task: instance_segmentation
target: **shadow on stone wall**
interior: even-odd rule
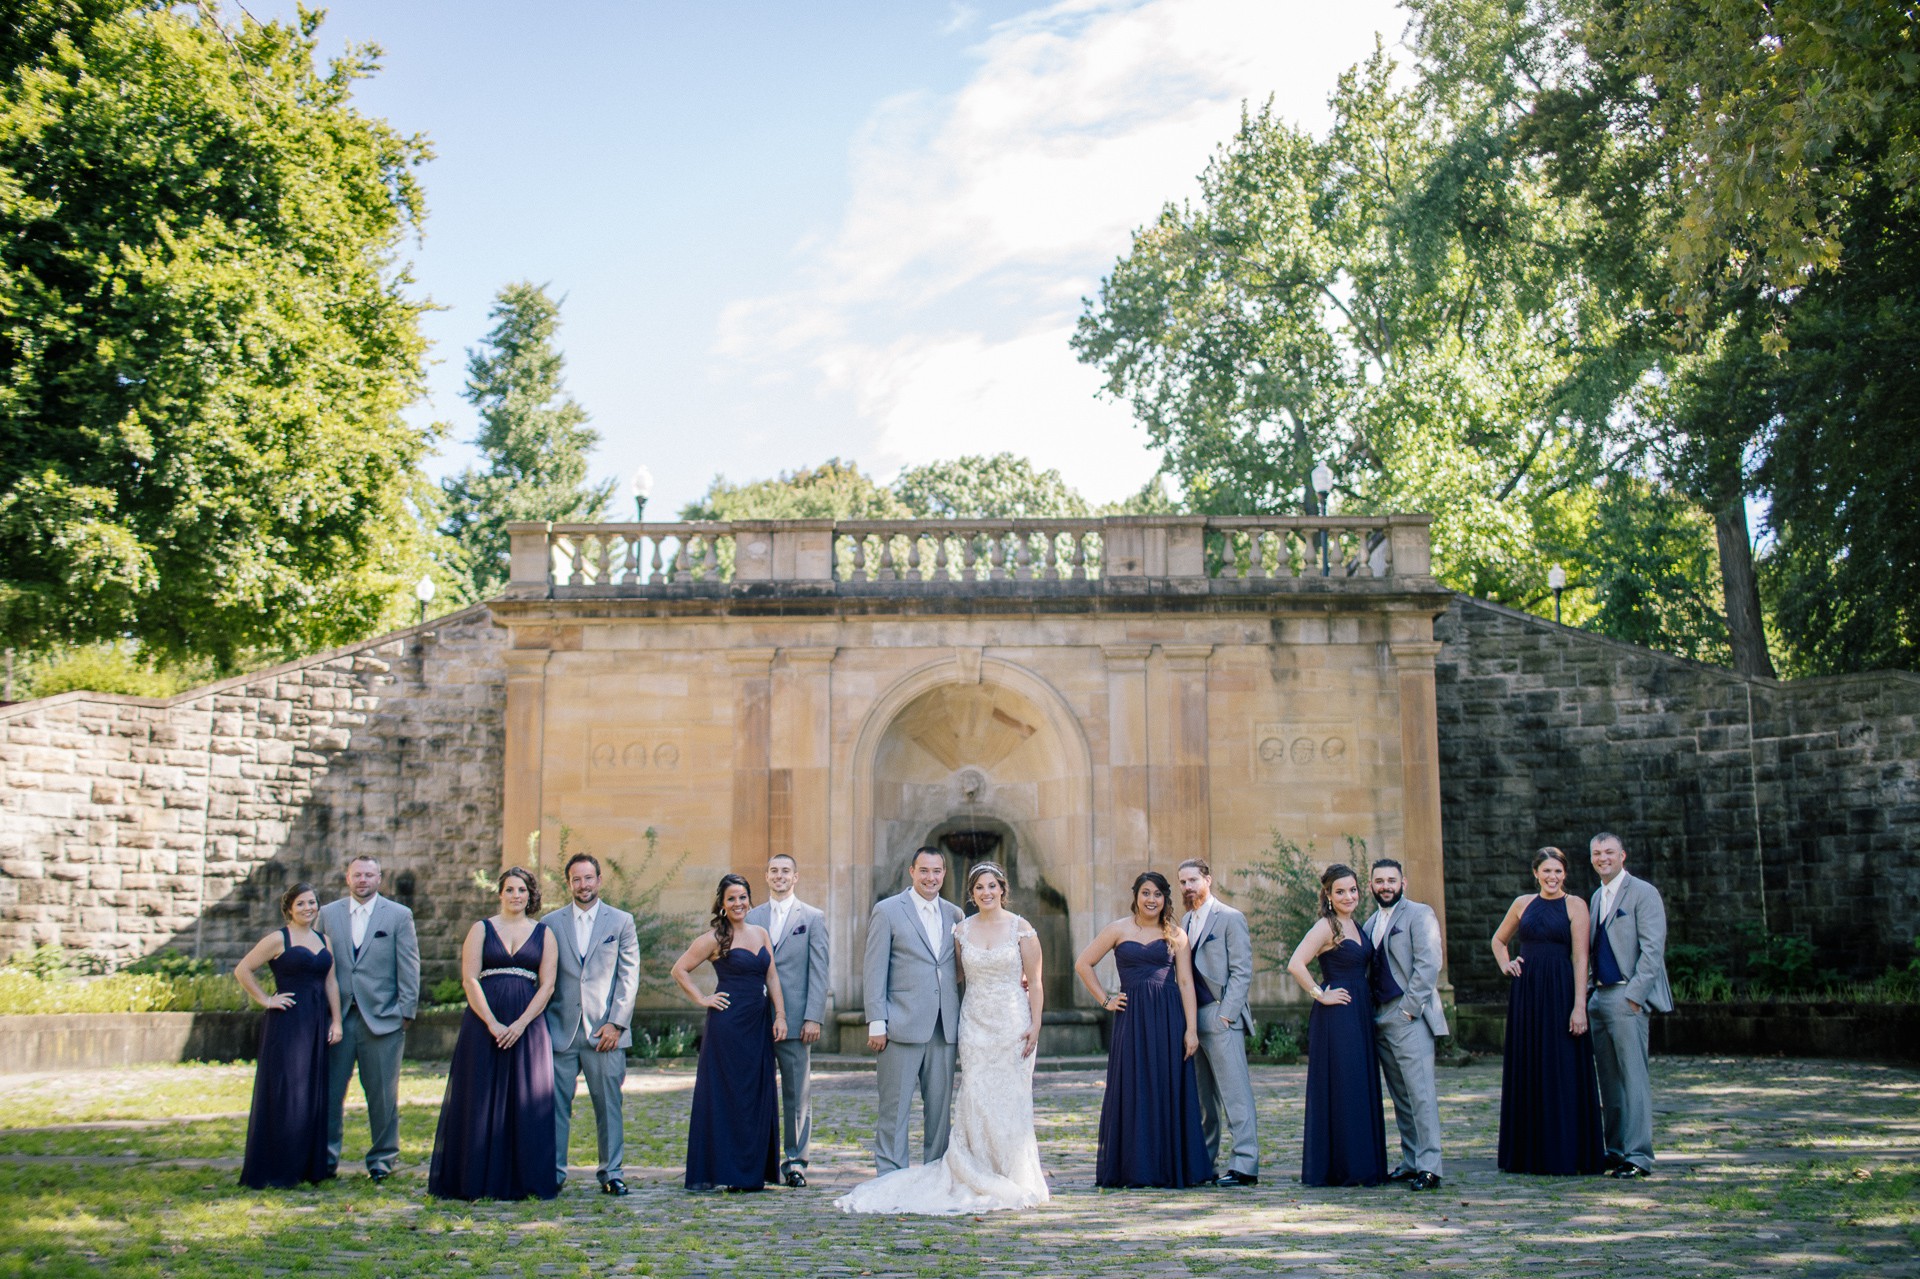
[[[166,701],[76,693],[0,710],[0,952],[53,943],[120,963],[166,946],[228,964],[278,922],[277,897],[300,879],[315,883],[324,902],[342,894],[345,861],[366,852],[383,860],[387,893],[414,909],[429,978],[455,972],[459,938],[487,903],[472,874],[499,861],[504,727],[503,634],[480,607],[351,647],[210,686]]]
[[[1504,995],[1487,943],[1512,898],[1533,888],[1527,864],[1534,848],[1554,844],[1570,854],[1569,891],[1587,895],[1598,884],[1586,857],[1591,835],[1611,829],[1629,849],[1628,869],[1660,887],[1668,909],[1672,943],[1729,942],[1743,923],[1813,940],[1819,966],[1850,976],[1872,976],[1910,955],[1920,903],[1920,676],[1887,672],[1780,683],[1663,655],[1476,600],[1461,598],[1437,623],[1437,686],[1451,978],[1463,998]]]

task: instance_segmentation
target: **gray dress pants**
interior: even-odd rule
[[[328,1167],[337,1169],[343,1145],[345,1096],[357,1065],[367,1105],[371,1144],[364,1162],[368,1172],[390,1172],[399,1147],[398,1082],[404,1049],[405,1027],[383,1035],[373,1033],[356,1004],[342,1018],[343,1035],[340,1042],[328,1048],[330,1098],[328,1144]]]
[[[879,1109],[875,1149],[878,1174],[882,1175],[909,1166],[909,1123],[915,1094],[922,1099],[924,1132],[922,1162],[930,1163],[943,1157],[948,1145],[957,1045],[946,1037],[943,1025],[937,1023],[931,1039],[923,1043],[903,1043],[890,1039],[876,1064]]]
[[[1404,997],[1393,1001],[1375,1013],[1376,1044],[1382,1072],[1391,1095],[1400,1142],[1399,1169],[1441,1175],[1440,1124],[1435,1073],[1435,1036],[1423,1017],[1407,1018],[1403,1012]]]
[[[1198,1011],[1200,1051],[1196,1055],[1199,1098],[1202,1111],[1202,1128],[1211,1161],[1217,1166],[1222,1134],[1221,1122],[1222,1110],[1233,1139],[1227,1168],[1253,1177],[1259,1173],[1259,1155],[1254,1098],[1246,1055],[1244,1034],[1239,1028],[1222,1028],[1211,1004]]]
[[[1654,1164],[1651,1089],[1649,1067],[1649,1014],[1644,1008],[1637,1014],[1629,1009],[1622,984],[1594,990],[1588,1004],[1601,1103],[1605,1152],[1610,1162],[1623,1160],[1650,1172]]]
[[[783,1179],[789,1171],[798,1170],[804,1173],[808,1165],[811,1133],[810,1098],[810,1066],[811,1046],[798,1039],[775,1041],[774,1047],[782,1094],[783,1154],[780,1170]]]
[[[627,1066],[625,1049],[617,1047],[604,1053],[594,1050],[590,1037],[582,1030],[567,1049],[554,1051],[556,1148],[559,1184],[566,1184],[572,1114],[578,1078],[584,1074],[596,1121],[598,1158],[597,1177],[600,1184],[616,1179],[624,1180],[624,1124],[622,1090]]]

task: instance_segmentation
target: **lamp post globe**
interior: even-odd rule
[[[1319,499],[1318,515],[1327,515],[1328,500],[1335,478],[1330,467],[1323,461],[1315,465],[1309,480]],[[1321,529],[1320,534],[1322,553],[1322,576],[1330,576],[1330,563],[1329,530]]]
[[[646,503],[653,489],[654,478],[648,466],[640,465],[634,472],[631,482],[631,492],[636,504],[636,522],[644,522],[644,511]]]
[[[1561,597],[1567,583],[1566,573],[1562,567],[1556,564],[1549,569],[1548,576],[1548,584],[1554,598],[1554,616],[1556,623],[1561,623]]]
[[[414,584],[414,594],[419,606],[419,622],[425,623],[427,606],[437,594],[437,588],[430,576],[424,575]]]

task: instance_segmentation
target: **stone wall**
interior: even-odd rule
[[[51,942],[119,964],[167,945],[229,963],[279,920],[275,899],[288,884],[309,879],[328,901],[342,892],[342,867],[354,854],[373,853],[386,865],[386,892],[414,908],[431,972],[445,976],[454,969],[459,937],[481,903],[471,873],[499,863],[505,638],[481,607],[359,645],[223,682],[167,700],[74,693],[0,709],[0,955]]]
[[[1742,921],[1815,941],[1821,967],[1868,976],[1910,955],[1920,906],[1920,676],[1890,672],[1779,683],[1673,658],[1464,597],[1435,627],[1444,644],[1437,670],[1451,977],[1463,999],[1501,991],[1487,943],[1512,897],[1532,889],[1527,862],[1535,847],[1555,844],[1573,855],[1571,890],[1586,894],[1596,885],[1585,851],[1593,833],[1612,829],[1629,849],[1628,867],[1663,890],[1674,942],[1726,941]]]

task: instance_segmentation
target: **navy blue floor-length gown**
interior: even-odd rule
[[[1591,1035],[1574,1036],[1567,1027],[1575,998],[1571,929],[1565,896],[1550,900],[1538,896],[1522,913],[1516,937],[1522,969],[1511,985],[1504,1052],[1498,1166],[1506,1172],[1565,1175],[1593,1174],[1605,1169],[1604,1142]]]
[[[1126,1005],[1113,1019],[1106,1088],[1099,1125],[1096,1184],[1102,1187],[1188,1187],[1210,1178],[1213,1171],[1202,1128],[1195,1062],[1184,1054],[1185,1019],[1174,956],[1167,941],[1142,942],[1122,941],[1112,951]]]
[[[294,995],[293,1007],[264,1012],[241,1182],[250,1188],[286,1187],[328,1179],[327,1141],[329,1105],[327,1032],[331,1019],[324,983],[334,960],[325,945],[317,952],[292,944],[289,929],[282,929],[284,952],[268,961],[278,992]]]
[[[1367,975],[1373,945],[1363,929],[1358,942],[1346,938],[1319,957],[1323,988],[1348,990],[1352,1001],[1343,1005],[1315,1004],[1310,1013],[1308,1068],[1301,1182],[1310,1186],[1369,1186],[1383,1183],[1388,1178],[1381,1085],[1373,1021],[1374,1010]]]
[[[558,1195],[552,1050],[544,1016],[534,1017],[511,1048],[499,1049],[480,1016],[469,1008],[463,1017],[449,1072],[428,1179],[428,1193],[442,1198],[468,1200],[552,1199]],[[490,921],[483,921],[480,985],[495,1019],[504,1025],[519,1019],[535,995],[549,929],[541,923],[511,955]]]
[[[713,960],[720,991],[729,995],[728,1008],[708,1011],[699,1052],[688,1136],[685,1179],[687,1189],[757,1190],[778,1179],[779,1123],[770,1000],[764,987],[772,953],[763,946],[758,952],[736,947]]]

